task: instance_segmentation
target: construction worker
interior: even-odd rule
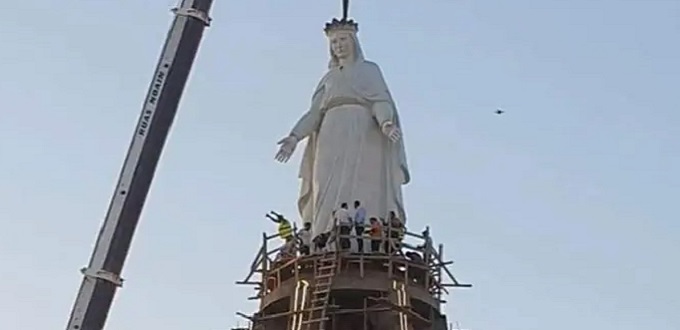
[[[280,251],[280,254],[283,259],[293,258],[296,256],[297,250],[297,245],[294,239],[292,237],[287,239],[285,243],[282,247]]]
[[[328,251],[327,250],[327,245],[329,241],[330,236],[330,232],[328,232],[320,234],[313,238],[312,242],[316,253],[320,253]]]
[[[381,222],[377,218],[373,217],[370,220],[370,227],[367,228],[371,242],[371,249],[374,254],[380,252],[380,247],[382,244],[383,230]]]
[[[425,230],[422,232],[422,236],[424,240],[424,244],[421,245],[416,247],[419,250],[423,251],[423,258],[425,262],[429,264],[431,257],[431,251],[433,251],[433,243],[432,239],[430,235],[430,230],[428,225]]]
[[[390,210],[388,221],[389,226],[388,247],[389,245],[388,253],[399,252],[401,248],[401,242],[403,241],[405,230],[404,226],[401,220],[397,217],[396,212]]]
[[[299,250],[301,255],[309,255],[311,252],[311,243],[312,245],[311,236],[311,223],[307,222],[304,225],[303,229],[299,230],[297,234],[298,239],[300,244],[300,248]]]
[[[290,223],[284,216],[273,211],[270,211],[270,213],[265,215],[267,218],[278,224],[278,233],[281,238],[282,239],[287,242],[291,239],[293,239],[294,231]]]

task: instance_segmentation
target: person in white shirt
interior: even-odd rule
[[[352,221],[350,213],[348,209],[348,203],[342,203],[340,208],[335,212],[335,218],[339,227],[339,235],[343,236],[350,235],[351,231]],[[341,250],[346,250],[350,248],[350,241],[348,237],[342,237],[339,241]]]
[[[280,249],[276,261],[284,261],[290,258],[295,258],[297,250],[296,247],[296,243],[294,239],[293,238],[289,238]]]
[[[304,223],[304,225],[303,229],[299,230],[297,234],[300,244],[300,248],[299,250],[301,255],[309,255],[311,251],[311,223],[306,222],[308,223]]]
[[[354,218],[353,216],[355,232],[358,237],[357,239],[358,249],[359,254],[364,252],[364,240],[363,236],[366,224],[366,211],[365,209],[357,199],[354,203]]]

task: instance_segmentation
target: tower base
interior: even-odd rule
[[[470,288],[471,284],[460,284],[447,267],[453,261],[443,261],[443,244],[434,250],[431,237],[405,232],[406,239],[398,243],[400,248],[389,253],[353,253],[336,248],[334,252],[315,255],[284,258],[270,258],[281,248],[269,249],[277,235],[262,234],[262,245],[251,266],[250,274],[236,284],[256,286],[257,294],[249,299],[259,301],[259,310],[252,315],[238,314],[251,322],[251,330],[447,330],[446,315],[442,313],[443,298],[450,288]],[[331,241],[339,242],[342,238],[354,240],[367,238],[350,235],[342,235]],[[422,244],[412,243],[419,240]]]

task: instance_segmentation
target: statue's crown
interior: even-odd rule
[[[358,32],[358,24],[354,20],[350,19],[346,19],[344,18],[340,20],[334,18],[332,21],[325,24],[324,32],[329,35],[335,32],[341,31],[345,31],[354,33]]]

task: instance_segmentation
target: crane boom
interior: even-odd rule
[[[166,39],[128,151],[103,224],[99,233],[88,267],[82,269],[83,279],[68,322],[67,330],[103,330],[117,288],[123,284],[120,275],[161,154],[175,115],[205,28],[210,23],[209,12],[214,0],[182,0],[178,8],[173,9],[175,16]]]

